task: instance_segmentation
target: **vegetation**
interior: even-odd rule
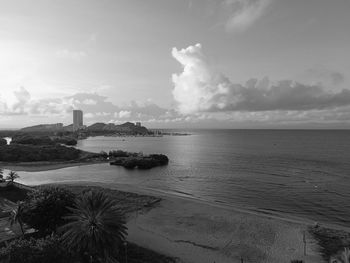
[[[6,139],[0,138],[0,146],[5,145],[7,145],[7,143]]]
[[[0,166],[0,182],[3,181],[4,181],[3,174],[3,170]]]
[[[118,151],[112,150],[114,151],[109,151],[109,157],[126,157],[130,156],[130,153],[126,152],[127,151],[117,150]]]
[[[27,135],[18,135],[13,137],[11,143],[11,144],[15,144],[34,145],[53,145],[55,144],[53,140],[48,136],[47,135],[41,136],[35,136],[29,135],[25,134]]]
[[[75,138],[68,136],[62,136],[60,137],[55,137],[51,140],[56,143],[63,144],[70,146],[74,146],[77,145],[77,140]]]
[[[59,237],[55,236],[46,236],[48,237],[37,239],[31,238],[27,240],[22,238],[20,239],[16,239],[11,242],[5,247],[0,250],[0,262],[17,263],[48,263],[46,262],[55,263],[70,263],[77,262],[74,257],[74,255],[70,254],[67,249],[62,243]]]
[[[7,180],[13,184],[13,182],[17,179],[21,177],[14,171],[10,171],[7,177],[6,176],[6,180]]]
[[[92,262],[114,262],[113,259],[117,256],[116,249],[125,239],[126,231],[125,222],[120,210],[115,202],[108,195],[101,191],[87,191],[77,198],[74,208],[70,208],[71,214],[64,218],[69,222],[60,229],[64,232],[62,237],[63,241],[71,250],[79,253],[82,258],[88,258]]]
[[[132,169],[136,168],[141,169],[150,169],[154,167],[160,166],[167,165],[169,161],[168,157],[166,155],[158,154],[151,154],[153,155],[145,156],[138,156],[118,157],[112,162],[109,163],[112,165],[117,165],[122,166],[128,169]]]
[[[23,205],[24,213],[23,218],[25,223],[29,226],[37,230],[38,230],[40,236],[53,233],[59,227],[66,223],[66,221],[64,218],[69,212],[67,207],[72,205],[75,199],[75,195],[70,191],[63,188],[57,187],[44,187],[32,192],[28,194],[28,198]]]
[[[24,224],[23,220],[24,214],[24,209],[23,202],[18,202],[17,205],[16,209],[11,210],[10,221],[11,226],[18,223],[20,226],[23,237],[25,233],[24,231],[23,224]]]
[[[43,146],[31,145],[27,145],[11,144],[4,146],[0,146],[0,161],[5,162],[26,162],[49,161],[65,161],[76,160],[80,157],[81,151],[77,149],[69,147],[58,145],[49,145]]]
[[[43,134],[41,135],[34,135],[26,133],[24,134],[18,134],[13,137],[11,143],[15,144],[36,145],[48,145],[63,144],[72,146],[77,144],[77,140],[74,138],[70,136],[51,136]]]
[[[316,240],[321,249],[320,250],[323,257],[327,262],[331,262],[330,259],[336,257],[343,254],[345,248],[350,247],[350,233],[339,230],[335,230],[322,227],[309,227],[309,231],[313,236]]]
[[[17,209],[12,212],[11,221],[21,225],[25,224],[38,230],[40,233],[34,233],[30,239],[27,234],[23,237],[12,241],[5,247],[0,250],[0,262],[19,263],[66,263],[125,262],[134,263],[176,263],[175,259],[161,255],[152,251],[124,241],[126,230],[124,218],[125,213],[129,213],[151,206],[160,200],[159,198],[97,187],[75,186],[67,186],[63,187],[41,187],[22,197],[25,201],[18,203]],[[6,187],[12,191],[24,190],[11,185]],[[74,207],[66,208],[73,203]]]
[[[4,187],[0,187],[0,197],[3,198],[4,198],[16,203],[16,202],[25,200],[27,198],[28,194],[28,190],[16,187],[15,185],[10,184]]]

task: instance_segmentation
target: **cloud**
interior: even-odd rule
[[[226,23],[226,28],[229,30],[234,30],[239,31],[244,30],[251,26],[255,22],[264,14],[266,9],[270,4],[272,0],[227,0],[223,2],[224,8],[228,8],[231,13]]]
[[[173,94],[175,100],[178,104],[178,110],[183,114],[191,114],[199,112],[242,111],[254,112],[258,111],[305,110],[327,109],[350,105],[350,90],[344,89],[337,92],[330,92],[325,90],[322,86],[314,85],[306,85],[291,80],[287,80],[276,82],[272,82],[267,78],[261,80],[251,79],[244,85],[232,83],[228,78],[223,75],[213,72],[208,65],[202,52],[202,46],[199,44],[179,50],[172,48],[172,55],[183,67],[183,71],[179,74],[172,74],[172,80],[174,85]]]
[[[313,85],[322,85],[328,87],[335,87],[340,86],[345,83],[345,77],[343,73],[329,69],[325,67],[322,67],[318,66],[320,67],[311,68],[305,71],[303,75],[301,76],[302,80]]]
[[[137,103],[133,101],[126,105],[120,106],[108,101],[108,97],[100,95],[96,93],[78,93],[70,96],[59,98],[33,99],[28,91],[24,88],[20,88],[14,91],[5,93],[0,91],[0,118],[15,116],[28,116],[28,119],[37,118],[52,118],[53,122],[59,122],[71,123],[71,113],[73,109],[81,109],[84,113],[84,117],[88,123],[99,122],[108,122],[114,117],[114,122],[137,121],[148,121],[152,119],[161,121],[165,119],[178,117],[178,114],[174,110],[164,109],[153,103],[148,101],[144,103]]]
[[[67,59],[76,60],[74,61],[79,61],[84,58],[88,56],[87,55],[84,51],[74,51],[66,49],[57,50],[55,54],[57,58]]]
[[[124,111],[120,111],[118,115],[120,119],[121,118],[130,118],[131,114],[131,111],[122,110]]]
[[[82,101],[82,104],[91,105],[96,105],[97,103],[95,100],[91,99],[84,99],[86,100]]]

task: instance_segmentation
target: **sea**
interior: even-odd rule
[[[33,185],[56,182],[99,182],[109,186],[127,184],[154,191],[192,198],[225,206],[246,209],[263,213],[285,215],[333,225],[350,226],[350,130],[193,130],[184,132],[192,134],[187,136],[139,137],[92,137],[78,142],[77,148],[88,151],[95,152],[114,150],[122,150],[147,154],[156,153],[166,154],[171,159],[167,166],[146,170],[127,170],[122,167],[99,164],[66,168],[56,170],[37,172],[20,172],[20,182]]]

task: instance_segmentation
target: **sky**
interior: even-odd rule
[[[316,128],[324,129],[342,128],[350,129],[350,0],[340,0],[146,0],[0,0],[0,129],[17,128],[44,123],[72,123],[72,109],[84,110],[84,121],[87,125],[98,122],[122,123],[128,121],[141,121],[144,126],[151,128]]]

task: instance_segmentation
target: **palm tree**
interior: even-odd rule
[[[90,262],[113,262],[115,252],[120,244],[125,240],[126,230],[127,230],[123,216],[115,201],[102,191],[90,191],[83,192],[77,199],[74,208],[69,208],[71,214],[63,218],[69,222],[60,229],[63,233],[62,238],[63,242],[70,248],[81,255],[87,255]]]
[[[24,223],[23,222],[24,209],[23,202],[18,202],[17,207],[17,208],[12,210],[11,212],[10,219],[9,217],[10,221],[11,226],[12,226],[17,223],[20,225],[21,230],[23,237],[25,234],[23,226]]]
[[[3,170],[0,166],[0,182],[4,181],[3,176]]]
[[[10,171],[6,179],[7,180],[11,182],[12,185],[13,183],[16,179],[20,178],[20,176],[14,171]]]

